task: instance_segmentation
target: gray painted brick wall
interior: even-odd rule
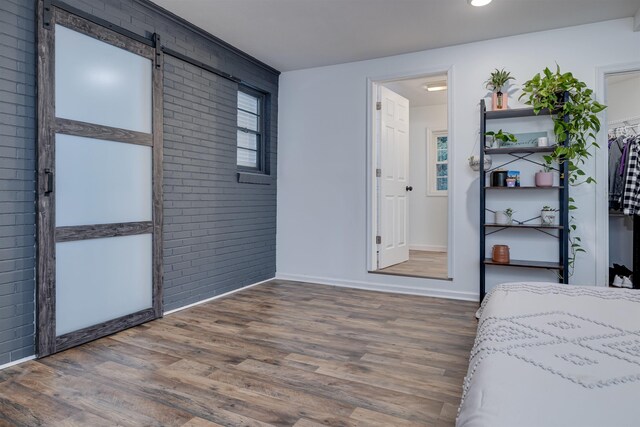
[[[242,79],[270,93],[270,169],[273,181],[270,185],[241,184],[237,182],[235,160],[235,108],[236,84],[171,57],[165,57],[165,118],[164,165],[165,226],[164,233],[165,310],[170,310],[275,276],[277,112],[278,75],[229,50],[156,11],[147,2],[135,0],[65,0],[69,5],[142,35],[161,34],[164,45]],[[1,0],[0,5],[0,365],[34,353],[35,300],[34,296],[35,230],[34,180],[35,174],[35,0]]]
[[[164,233],[165,309],[169,310],[275,276],[276,183],[269,185],[238,184],[237,179],[236,156],[236,108],[237,84],[175,58],[165,57],[164,105]],[[275,163],[270,169],[275,172]]]
[[[34,343],[35,289],[34,275],[35,261],[35,60],[35,3],[22,0],[1,0],[0,5],[0,365],[33,354]]]

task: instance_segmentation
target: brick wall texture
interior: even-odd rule
[[[164,294],[165,312],[275,276],[277,117],[278,74],[265,67],[161,13],[145,0],[65,0],[66,4],[143,36],[159,33],[165,46],[235,76],[268,93],[269,131],[268,157],[271,180],[269,185],[238,183],[236,164],[236,83],[175,58],[165,55],[164,102]],[[35,0],[1,0],[0,5],[0,365],[34,354],[35,328],[35,203],[36,71]]]

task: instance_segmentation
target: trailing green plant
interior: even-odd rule
[[[569,184],[573,186],[595,183],[594,179],[583,170],[587,160],[593,155],[592,150],[599,147],[596,141],[596,136],[602,126],[597,115],[607,107],[595,100],[593,90],[569,72],[562,73],[558,64],[555,71],[546,68],[531,79],[524,83],[520,99],[525,99],[525,103],[533,107],[534,113],[538,114],[544,110],[550,110],[554,125],[554,133],[558,144],[552,153],[544,158],[547,165],[556,162],[560,166],[567,165]],[[570,274],[573,274],[576,256],[580,252],[586,252],[581,246],[581,238],[576,236],[577,227],[575,223],[575,218],[572,214],[570,218],[570,233],[569,237],[571,254],[569,258]],[[577,210],[574,199],[569,198],[569,211]],[[562,173],[563,168],[559,167]]]
[[[508,208],[504,210],[505,215],[510,218],[512,218],[512,216],[515,211],[511,208]]]
[[[486,87],[487,89],[497,93],[501,93],[504,86],[511,80],[515,80],[515,78],[511,76],[511,73],[504,70],[504,68],[500,70],[496,68],[490,75],[489,79],[486,82]]]
[[[501,128],[498,132],[491,131],[485,132],[485,136],[491,136],[495,139],[501,141],[502,141],[503,144],[507,144],[511,142],[515,142],[518,140],[517,139],[514,134],[508,132],[504,132]]]
[[[532,106],[535,114],[539,114],[542,110],[551,110],[554,124],[554,133],[558,143],[553,153],[545,157],[545,161],[549,164],[555,161],[560,165],[567,161],[569,172],[569,181],[571,185],[579,185],[585,183],[595,183],[594,179],[588,176],[582,168],[588,158],[592,156],[592,149],[599,147],[596,141],[596,135],[600,130],[600,121],[597,115],[607,107],[599,103],[593,98],[593,90],[588,88],[586,84],[574,77],[571,72],[561,73],[559,65],[554,74],[548,67],[541,73],[536,74],[532,79],[524,83],[523,92],[519,99],[525,98],[525,103]],[[566,147],[561,143],[568,140]]]

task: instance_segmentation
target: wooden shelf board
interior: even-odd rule
[[[510,263],[495,263],[492,259],[488,258],[484,260],[484,264],[489,265],[503,266],[512,267],[537,268],[538,269],[547,269],[562,270],[563,268],[561,264],[552,262],[535,261],[519,260],[511,260]]]
[[[528,224],[515,224],[507,225],[492,223],[486,223],[484,227],[501,228],[517,228],[540,229],[557,229],[559,230],[565,228],[560,225],[550,225]]]
[[[552,115],[550,111],[545,109],[540,111],[537,115],[534,112],[533,108],[519,108],[517,109],[512,109],[492,111],[487,111],[485,114],[487,120],[502,119],[522,117],[526,117],[547,116]]]
[[[490,148],[485,148],[485,154],[494,154],[528,153],[550,153],[554,151],[557,145],[552,146],[544,147],[512,147]]]
[[[485,189],[488,190],[507,190],[511,191],[526,190],[541,190],[558,189],[562,189],[565,187],[561,186],[543,187],[531,186],[509,187],[486,186]]]

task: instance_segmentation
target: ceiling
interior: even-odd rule
[[[382,57],[525,33],[633,16],[640,7],[640,0],[495,0],[486,7],[470,7],[465,0],[152,0],[153,2],[187,20],[280,71],[286,71]]]
[[[393,81],[384,83],[384,86],[391,90],[408,99],[411,107],[428,106],[447,104],[447,90],[433,92],[429,92],[424,89],[425,84],[439,82],[447,82],[447,75],[433,76],[421,78]]]

